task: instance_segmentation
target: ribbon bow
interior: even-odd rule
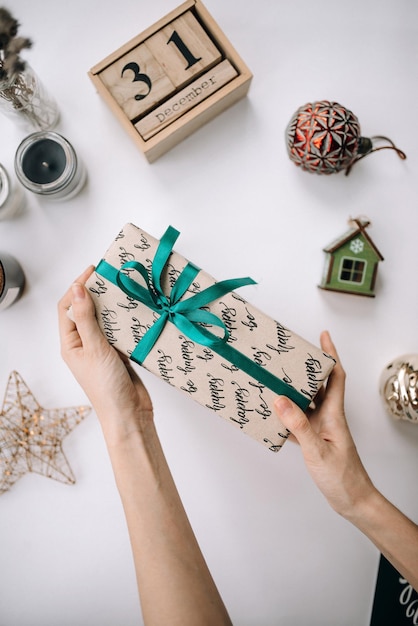
[[[161,285],[162,273],[172,252],[173,247],[180,233],[170,225],[161,239],[151,267],[151,278],[144,265],[136,261],[128,261],[118,270],[104,260],[97,265],[96,272],[120,288],[126,295],[143,304],[158,314],[158,318],[137,344],[131,356],[132,360],[142,365],[158,339],[166,323],[170,321],[186,336],[192,341],[206,346],[249,375],[278,394],[285,394],[293,400],[305,411],[311,400],[231,346],[228,342],[230,334],[223,321],[213,313],[202,308],[239,287],[257,283],[250,277],[219,281],[205,289],[182,300],[183,296],[192,284],[200,269],[190,262],[185,266],[172,287],[169,296],[165,295]],[[132,278],[133,272],[139,272],[146,286],[144,286]],[[219,327],[223,335],[218,335],[208,330],[207,325]]]

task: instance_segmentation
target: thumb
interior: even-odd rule
[[[83,284],[75,282],[71,287],[72,303],[72,315],[82,342],[83,346],[96,338],[103,338],[103,336],[98,325],[96,317],[94,304],[87,290]]]
[[[283,424],[292,434],[304,450],[305,449],[312,448],[317,445],[318,436],[313,429],[307,417],[303,411],[286,396],[279,396],[275,399],[274,406],[277,415]]]

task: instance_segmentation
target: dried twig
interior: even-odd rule
[[[20,53],[23,49],[32,47],[32,41],[27,38],[17,36],[20,25],[7,9],[0,7],[0,80],[4,81],[12,78],[14,74],[22,71],[25,67],[25,63],[20,57]]]

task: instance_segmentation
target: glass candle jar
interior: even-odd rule
[[[82,188],[86,179],[86,170],[69,141],[57,133],[50,131],[41,131],[30,135],[23,140],[17,150],[15,157],[15,169],[17,177],[24,187],[30,191],[53,200],[66,200],[75,196]]]
[[[21,266],[14,257],[4,252],[0,252],[0,311],[6,309],[19,299],[23,292],[25,284],[25,276]]]
[[[25,199],[23,189],[17,185],[12,185],[12,183],[8,173],[4,167],[0,163],[0,220],[6,220],[14,217],[21,213],[23,209]]]

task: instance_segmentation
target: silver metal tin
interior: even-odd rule
[[[0,311],[6,309],[19,299],[23,292],[25,285],[25,276],[22,268],[16,259],[8,253],[0,252]]]

